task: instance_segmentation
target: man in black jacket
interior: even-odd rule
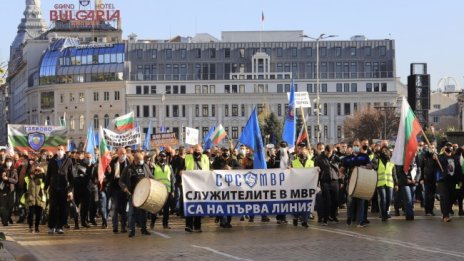
[[[71,198],[72,196],[73,178],[72,171],[73,166],[71,158],[66,157],[64,146],[58,146],[56,155],[50,160],[45,179],[45,190],[49,189],[49,200],[50,204],[49,213],[49,234],[55,234],[53,233],[63,234],[63,222],[66,218],[66,209],[68,194]]]
[[[425,216],[435,216],[434,209],[436,189],[436,178],[435,174],[436,170],[436,162],[433,157],[434,153],[436,153],[434,145],[431,145],[431,147],[426,147],[422,154],[422,160],[420,161],[422,172],[420,182],[424,188],[424,200]]]

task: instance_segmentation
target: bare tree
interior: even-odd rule
[[[376,139],[384,139],[384,137],[390,139],[397,135],[398,128],[399,124],[399,118],[395,110],[385,110],[381,111],[374,108],[364,108],[353,115],[345,119],[344,124],[344,130],[345,138],[351,140],[358,138],[368,138],[369,140]]]

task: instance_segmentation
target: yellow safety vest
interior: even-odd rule
[[[298,158],[292,161],[292,167],[295,168],[310,168],[314,167],[314,161],[309,159],[306,160],[305,165],[304,167]]]
[[[154,174],[154,179],[158,181],[159,181],[165,185],[169,193],[172,192],[171,189],[171,169],[169,165],[165,165],[164,170],[164,172],[161,166],[157,165],[155,165]]]
[[[393,176],[393,169],[395,166],[392,162],[387,162],[386,166],[383,164],[381,160],[379,160],[378,171],[377,169],[378,176],[377,187],[386,186],[392,188],[394,187]]]
[[[194,155],[188,154],[185,158],[185,162],[186,170],[195,170],[195,162],[193,156]],[[208,171],[210,170],[209,166],[210,164],[208,156],[204,154],[202,154],[201,161],[201,169],[204,170]]]

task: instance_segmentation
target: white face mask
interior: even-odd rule
[[[246,154],[246,149],[241,149],[240,152],[241,155],[245,156]]]
[[[127,159],[127,155],[123,155],[120,157],[120,161],[125,161]]]
[[[144,160],[141,160],[139,163],[139,165],[144,165]]]
[[[58,152],[57,150],[57,155],[59,159],[62,159],[63,158],[65,153],[64,152],[63,150],[59,150]]]
[[[42,155],[42,159],[45,160],[47,159],[47,155]]]
[[[12,164],[12,162],[7,162],[6,165],[7,168],[11,168]]]

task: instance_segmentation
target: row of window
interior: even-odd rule
[[[85,101],[85,94],[84,92],[83,92],[76,93],[70,93],[68,94],[69,100],[65,101],[66,100],[65,96],[67,95],[63,93],[60,94],[60,102],[61,104],[70,102],[68,103],[76,103],[76,102],[80,103],[84,103]],[[113,94],[113,99],[114,101],[118,101],[121,99],[120,95],[120,91],[114,91]],[[103,94],[103,101],[110,101],[110,92],[108,91],[104,91]],[[100,92],[93,92],[93,101],[100,101]]]
[[[39,85],[63,84],[74,83],[97,82],[119,81],[123,81],[123,72],[114,73],[116,72],[108,72],[106,73],[88,73],[68,75],[52,76],[44,76],[40,77]]]
[[[278,47],[276,48],[240,48],[236,49],[226,48],[220,49],[219,54],[216,48],[203,49],[199,48],[191,49],[187,50],[186,48],[174,50],[170,48],[161,50],[155,49],[151,49],[145,52],[141,49],[136,49],[135,52],[137,59],[142,59],[146,58],[157,59],[161,58],[167,60],[177,59],[180,60],[209,58],[207,59],[224,58],[231,58],[232,54],[241,58],[245,58],[247,54],[251,56],[255,54],[261,50],[271,56],[275,55],[277,57],[291,57],[295,58],[300,57],[312,57],[316,55],[312,47],[299,48],[295,47],[286,48]],[[355,47],[349,47],[343,48],[338,46],[329,48],[323,46],[319,47],[319,57],[340,57],[345,56],[355,57],[359,56],[372,57],[374,48],[375,55],[382,57],[387,55],[387,46],[371,47],[373,46]]]

